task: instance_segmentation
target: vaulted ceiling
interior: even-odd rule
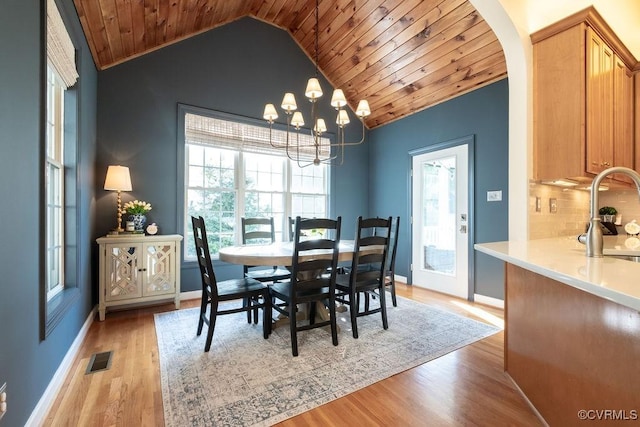
[[[318,68],[332,85],[343,89],[351,107],[355,107],[360,99],[367,98],[373,112],[365,121],[369,128],[377,127],[506,77],[506,65],[502,48],[493,32],[468,0],[319,0]],[[247,16],[261,20],[287,31],[312,60],[315,56],[315,0],[73,0],[94,59],[99,69],[105,69],[146,53]]]

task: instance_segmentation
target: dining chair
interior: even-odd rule
[[[197,218],[191,216],[196,252],[199,266],[202,285],[202,293],[197,335],[201,335],[204,323],[208,326],[207,338],[204,351],[208,353],[210,349],[217,316],[245,311],[249,314],[254,310],[263,309],[263,335],[266,340],[271,332],[271,320],[272,310],[268,287],[263,283],[251,278],[234,279],[217,282],[210,254],[205,223],[201,216]],[[228,308],[221,309],[220,302],[242,299],[243,303],[242,307]],[[207,306],[210,306],[209,317],[207,317]]]
[[[383,328],[388,330],[388,322],[386,308],[385,285],[385,262],[389,246],[389,237],[391,229],[392,218],[371,218],[363,219],[361,215],[357,220],[357,226],[352,263],[348,273],[338,275],[336,279],[336,300],[349,306],[353,337],[358,339],[357,317],[378,313],[381,313]],[[369,307],[367,294],[377,296],[379,300],[379,307],[373,308]],[[361,295],[365,296],[365,303],[361,311],[360,300]]]
[[[275,243],[275,230],[273,217],[259,217],[251,218],[241,217],[241,232],[243,245],[253,244]],[[273,283],[279,281],[290,279],[290,271],[284,267],[273,266],[271,267],[244,265],[243,268],[244,276],[250,278],[266,283]],[[258,313],[255,309],[253,319],[254,323],[258,323]],[[251,323],[251,313],[247,311],[247,321]],[[244,301],[246,305],[249,301]]]
[[[253,244],[275,243],[275,234],[274,221],[273,217],[265,218],[249,218],[241,217],[242,245]],[[270,268],[266,268],[259,266],[244,265],[244,275],[262,282],[272,282],[289,279],[290,275],[290,271],[283,267],[273,266]]]
[[[330,325],[332,340],[334,346],[338,345],[335,299],[336,269],[338,258],[341,223],[341,216],[335,220],[329,219],[303,219],[296,217],[295,234],[291,271],[291,278],[289,282],[279,282],[272,284],[269,288],[270,294],[273,299],[271,307],[289,319],[292,350],[293,356],[298,356],[298,332]],[[321,228],[328,230],[322,238],[305,240],[302,238],[305,231]],[[317,304],[326,305],[329,311],[329,319],[316,319]],[[307,323],[302,319],[298,320],[298,310],[302,310],[305,303],[307,308]],[[321,274],[330,269],[331,274]]]
[[[395,265],[399,231],[400,217],[398,216],[393,221],[390,232],[389,250],[388,251],[385,263],[385,288],[389,288],[391,294],[393,307],[397,307],[397,302],[395,282]]]

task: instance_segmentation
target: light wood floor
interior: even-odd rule
[[[335,426],[339,425],[402,426],[453,426],[467,425],[490,426],[538,426],[542,425],[503,371],[503,333],[501,332],[422,365],[399,374],[278,424],[278,426]],[[153,307],[108,313],[104,322],[95,321],[92,325],[78,357],[44,424],[50,426],[164,426],[158,355],[153,313],[172,310],[173,304]],[[473,313],[487,314],[499,322],[503,317],[503,311],[417,288],[399,284],[398,294],[427,304],[452,311],[479,320],[484,320]],[[110,370],[84,375],[92,353],[114,351],[112,364]],[[198,306],[199,301],[184,301],[182,308]]]

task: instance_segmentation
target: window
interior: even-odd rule
[[[64,192],[64,101],[64,94],[65,88],[56,72],[48,65],[47,70],[47,99],[46,132],[45,188],[46,206],[46,276],[47,300],[50,300],[64,288],[64,202],[63,198]]]
[[[246,118],[236,122],[230,116],[212,117],[187,112],[184,117],[185,125],[185,213],[184,229],[185,243],[185,260],[195,260],[194,247],[190,216],[201,216],[205,219],[211,252],[216,254],[221,247],[240,243],[241,237],[239,227],[241,217],[274,217],[276,240],[288,239],[288,216],[326,217],[328,213],[328,178],[329,168],[326,164],[305,166],[290,160],[282,149],[275,149],[270,145],[268,128],[248,123]]]
[[[42,276],[41,295],[44,304],[40,305],[41,339],[45,339],[62,319],[79,295],[78,278],[82,263],[78,262],[77,201],[77,154],[78,92],[76,82],[79,76],[76,68],[75,49],[56,4],[54,0],[46,0],[46,71],[42,84],[43,96],[46,100],[43,110],[43,128],[42,132],[44,160],[42,165],[43,183],[43,198],[40,202],[45,221],[45,232],[40,245],[43,261],[40,267]]]

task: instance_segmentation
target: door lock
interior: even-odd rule
[[[461,225],[460,228],[460,233],[465,234],[467,233],[467,226],[465,225]]]

